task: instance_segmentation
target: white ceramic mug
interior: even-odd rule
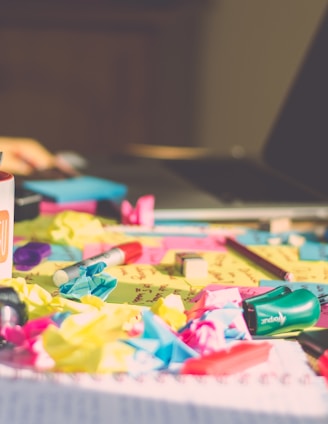
[[[14,218],[15,181],[13,175],[0,170],[0,279],[10,278],[12,277],[13,257],[13,240]]]

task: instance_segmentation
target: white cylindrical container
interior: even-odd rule
[[[14,176],[6,172],[0,170],[0,285],[1,283],[1,279],[12,278],[13,258],[13,243],[14,219],[15,184]]]

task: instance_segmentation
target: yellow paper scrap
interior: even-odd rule
[[[28,284],[24,278],[18,277],[19,278],[5,279],[1,281],[2,285],[13,287],[16,291],[21,301],[26,304],[29,319],[32,319],[50,315],[57,312],[63,312],[80,313],[92,309],[97,309],[90,303],[81,303],[77,302],[57,296],[53,296],[46,290],[36,284]]]
[[[105,229],[105,225],[112,221],[104,218],[96,217],[91,214],[74,211],[64,211],[54,215],[41,215],[34,219],[15,223],[15,227],[14,231],[16,237],[20,237],[28,240],[32,240],[64,245],[74,246],[82,249],[85,244],[96,242],[103,242],[115,245],[121,243],[134,239],[135,237],[128,236],[122,233],[113,233]]]
[[[46,242],[49,242],[49,232],[48,230],[54,219],[54,217],[50,215],[48,216],[42,216],[40,215],[34,219],[25,221],[15,222],[14,229],[15,236],[24,238],[30,241],[31,240]]]
[[[180,295],[171,294],[164,298],[159,299],[151,308],[151,311],[155,314],[161,317],[173,330],[177,330],[186,324],[187,318],[184,312],[184,306]]]
[[[56,370],[71,372],[120,372],[127,371],[127,367],[128,361],[135,350],[118,340],[127,337],[124,327],[129,320],[134,320],[136,315],[140,313],[140,309],[126,305],[104,305],[104,309],[72,315],[65,319],[60,328],[53,326],[49,326],[42,335],[43,344],[46,351],[54,361]]]
[[[85,244],[94,240],[102,236],[104,232],[104,229],[99,219],[95,218],[93,215],[86,213],[77,213],[74,211],[66,211],[56,215],[55,218],[49,228],[49,239],[54,243],[74,246],[82,249]]]

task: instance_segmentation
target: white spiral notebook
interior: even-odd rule
[[[258,366],[237,375],[219,378],[207,377],[179,376],[159,374],[139,376],[118,375],[114,376],[77,374],[60,374],[38,373],[27,370],[15,370],[4,365],[0,366],[0,423],[21,424],[56,424],[60,423],[71,424],[136,424],[182,424],[186,423],[201,424],[233,423],[266,424],[274,423],[285,424],[328,424],[328,387],[322,377],[317,377],[307,365],[305,356],[297,342],[276,340],[268,363]]]

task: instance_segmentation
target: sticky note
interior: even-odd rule
[[[57,202],[70,202],[90,200],[103,200],[107,199],[116,200],[121,200],[127,195],[127,187],[123,184],[109,180],[91,176],[80,176],[78,177],[70,178],[59,180],[36,180],[26,181],[23,183],[24,187],[38,193],[50,198]]]
[[[328,259],[328,246],[326,243],[312,242],[306,242],[301,246],[299,251],[300,259],[306,261],[306,260],[311,261],[327,261]]]

